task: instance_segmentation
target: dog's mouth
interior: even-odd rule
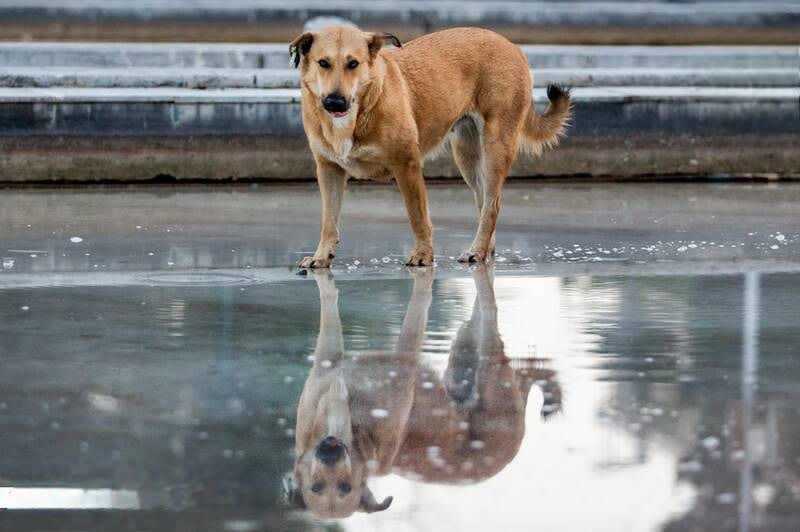
[[[333,117],[337,118],[341,118],[346,116],[349,114],[349,110],[345,110],[347,111],[328,111]]]

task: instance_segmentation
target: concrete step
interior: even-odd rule
[[[288,45],[284,43],[250,44],[176,43],[70,43],[48,42],[0,42],[0,67],[57,67],[118,68],[140,67],[147,68],[206,68],[283,69],[288,66]],[[526,57],[533,68],[587,68],[704,69],[708,68],[759,69],[800,68],[800,46],[614,46],[522,45]]]
[[[0,182],[73,181],[126,181],[148,179],[158,175],[207,180],[256,178],[279,179],[312,179],[314,170],[301,122],[299,89],[258,89],[198,90],[173,88],[129,89],[55,88],[0,88]],[[562,145],[539,160],[522,158],[511,174],[518,176],[612,176],[616,178],[633,178],[657,175],[800,177],[800,151],[796,147],[800,129],[800,88],[645,87],[594,87],[574,89],[575,111],[573,123]],[[440,158],[426,165],[426,176],[453,177],[458,173],[448,158]],[[540,108],[547,102],[543,89],[537,89],[534,96]]]
[[[145,102],[198,103],[217,103],[221,104],[240,103],[300,103],[300,89],[233,89],[205,90],[174,88],[154,88],[144,91],[134,88],[118,88],[108,89],[56,87],[48,89],[27,88],[0,88],[0,103],[112,103],[121,104]],[[726,102],[732,103],[741,102],[794,102],[800,95],[800,88],[730,88],[708,87],[603,87],[581,88],[572,91],[572,100],[577,103],[604,102]],[[538,88],[534,90],[534,102],[545,104],[547,100],[544,88]]]
[[[217,0],[154,0],[134,2],[123,0],[5,0],[0,6],[0,33],[11,39],[95,39],[100,40],[129,39],[144,41],[165,40],[259,41],[284,40],[299,32],[307,18],[317,16],[337,16],[346,18],[367,29],[391,29],[404,39],[444,27],[475,25],[494,28],[519,42],[650,43],[795,43],[800,21],[800,4],[791,1],[765,0],[711,1],[705,0],[633,2],[627,1],[514,1],[464,2],[460,0],[375,0],[368,2],[353,0],[232,0],[222,3]]]
[[[0,67],[0,87],[35,87],[39,88],[62,87],[131,88],[173,87],[211,89],[232,88],[299,88],[298,71],[289,69],[220,69],[198,68],[123,68],[39,67]],[[799,70],[790,68],[756,69],[620,69],[534,69],[533,74],[537,87],[553,83],[575,87],[606,86],[696,86],[719,87],[796,87],[800,78]]]

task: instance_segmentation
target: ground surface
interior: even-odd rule
[[[467,411],[474,417],[492,393],[520,385],[528,396],[519,448],[488,478],[476,478],[471,467],[500,459],[488,439],[449,455],[440,443],[404,456],[423,474],[405,472],[368,480],[377,497],[393,495],[396,501],[386,513],[355,516],[328,526],[351,530],[798,530],[800,510],[800,364],[796,355],[800,339],[800,187],[789,184],[536,184],[520,182],[507,186],[498,237],[498,260],[488,271],[463,267],[453,260],[473,238],[474,209],[465,186],[431,186],[437,262],[422,345],[415,359],[422,378],[417,394],[441,387],[453,370],[481,366],[485,352],[463,347],[464,334],[479,333],[503,340],[492,351],[496,365],[514,368],[512,380],[487,381]],[[291,469],[296,409],[319,330],[320,290],[314,276],[297,276],[293,264],[316,247],[319,196],[313,186],[284,187],[128,188],[3,190],[0,196],[0,354],[0,508],[0,530],[247,530],[310,529],[321,526],[310,514],[289,512],[279,499],[281,476]],[[413,275],[401,265],[412,244],[399,194],[393,187],[354,186],[344,205],[341,246],[331,280],[320,280],[323,292],[337,291],[346,357],[394,351],[406,312],[416,304],[425,276]],[[511,404],[480,419],[499,434],[511,429]],[[411,433],[437,432],[439,424],[433,412],[412,422]],[[484,288],[494,286],[497,328],[481,329],[475,315],[492,316],[495,309]],[[459,486],[434,481],[447,471]]]

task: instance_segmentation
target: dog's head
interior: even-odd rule
[[[284,477],[284,494],[288,504],[299,509],[307,509],[320,518],[346,518],[359,510],[369,513],[385,510],[391,505],[392,496],[378,504],[366,483],[367,469],[365,462],[358,452],[351,449],[342,441],[330,435],[320,440],[314,449],[298,457],[293,472]]]
[[[290,62],[301,69],[301,83],[315,98],[320,106],[334,118],[345,119],[376,75],[376,58],[381,48],[388,42],[400,48],[401,42],[394,36],[389,34],[364,32],[354,27],[330,27],[317,32],[307,32],[297,37],[290,45]]]

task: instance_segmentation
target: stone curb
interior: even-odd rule
[[[158,176],[207,181],[235,179],[313,179],[314,167],[301,125],[299,89],[252,89],[206,90],[154,88],[150,89],[0,89],[0,182],[26,183],[103,181],[108,182],[142,181]],[[707,177],[722,176],[800,177],[800,152],[796,147],[800,129],[800,89],[780,88],[767,89],[682,87],[598,87],[574,89],[575,115],[563,145],[539,159],[522,158],[512,171],[513,176],[575,176],[631,179],[659,175]],[[458,176],[450,160],[445,157],[427,163],[426,175],[433,177]],[[534,91],[537,105],[543,107],[547,97],[541,88]]]

